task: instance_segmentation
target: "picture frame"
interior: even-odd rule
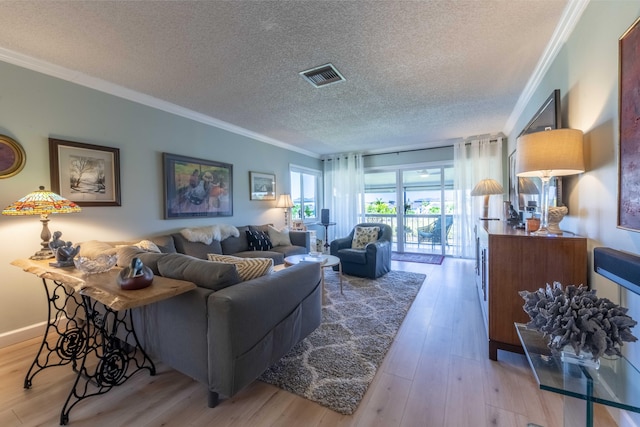
[[[167,153],[163,153],[164,197],[164,219],[199,217],[220,217],[233,215],[233,165],[226,163]]]
[[[26,163],[26,153],[20,144],[13,139],[5,135],[0,135],[0,179],[7,178],[17,175],[24,167]]]
[[[249,172],[250,190],[250,200],[271,201],[276,199],[276,178],[275,174],[255,172]]]
[[[640,108],[640,99],[636,96],[640,88],[640,57],[637,53],[640,49],[640,17],[626,31],[619,39],[619,138],[618,199],[618,210],[617,227],[636,232],[640,231],[640,177],[637,166],[640,161],[640,129],[637,125],[638,115]]]
[[[120,169],[120,156],[118,148],[108,147],[85,143],[49,138],[50,177],[52,191],[82,207],[113,206],[121,206]]]

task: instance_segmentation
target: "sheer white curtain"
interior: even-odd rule
[[[364,191],[364,171],[362,154],[349,153],[324,157],[324,207],[330,209],[331,222],[337,223],[333,227],[334,237],[343,237],[349,234],[353,227],[363,219]]]
[[[458,256],[468,258],[475,258],[475,247],[474,226],[481,215],[484,196],[470,197],[470,192],[480,180],[488,178],[494,179],[502,184],[503,188],[507,188],[503,182],[503,168],[502,137],[490,138],[461,142],[454,145],[454,187],[457,209],[455,221],[460,225],[455,234],[455,241],[456,247],[460,248]],[[494,194],[489,200],[489,217],[503,218],[503,202],[504,198]]]

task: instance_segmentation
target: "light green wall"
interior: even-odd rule
[[[121,161],[122,207],[87,207],[79,214],[51,216],[50,231],[61,230],[65,239],[76,243],[86,240],[123,240],[216,222],[237,225],[268,222],[283,225],[282,209],[275,208],[275,202],[249,201],[249,171],[276,173],[276,193],[289,192],[289,163],[322,170],[320,160],[135,103],[65,81],[5,63],[0,62],[0,134],[11,136],[24,147],[27,157],[26,167],[17,176],[0,180],[0,204],[2,208],[42,185],[50,189],[48,142],[49,137],[119,148]],[[233,216],[220,218],[163,220],[163,189],[162,152],[166,152],[233,164]],[[14,259],[28,257],[38,249],[41,224],[36,217],[0,217],[0,276],[4,279],[0,285],[0,334],[44,321],[47,316],[41,281],[8,264]]]
[[[553,89],[560,88],[562,96],[563,126],[582,130],[584,134],[586,173],[565,180],[569,214],[562,222],[562,227],[588,238],[591,262],[593,247],[604,246],[640,254],[640,233],[617,229],[618,151],[619,147],[618,90],[619,69],[618,64],[618,39],[640,15],[640,1],[591,1],[569,39],[556,58],[537,91],[509,137],[509,153],[514,149],[517,135]],[[598,291],[598,295],[620,301],[630,308],[630,315],[640,321],[640,296],[628,292],[594,273],[590,262],[590,282]],[[626,344],[623,349],[636,366],[640,366],[640,344]],[[620,425],[631,425],[626,415],[620,419]],[[640,332],[636,326],[634,334],[640,337]],[[636,413],[633,419],[640,425]]]

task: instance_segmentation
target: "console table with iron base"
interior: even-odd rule
[[[49,266],[49,260],[42,261],[19,259],[10,263],[41,278],[48,301],[48,319],[42,343],[25,377],[24,388],[31,388],[35,376],[44,369],[57,366],[70,365],[77,374],[72,388],[61,410],[60,425],[68,424],[70,410],[79,402],[89,397],[100,395],[121,384],[137,372],[147,370],[151,375],[155,375],[155,366],[142,347],[135,332],[131,309],[172,297],[195,288],[193,283],[156,276],[148,288],[132,291],[126,291],[119,288],[116,279],[120,269],[116,268],[104,273],[87,275],[74,268],[57,268]]]

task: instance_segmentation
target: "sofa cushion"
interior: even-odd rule
[[[99,255],[104,254],[112,255],[116,253],[117,249],[114,244],[96,240],[89,240],[91,241],[80,242],[80,251],[78,255],[92,259],[96,259]]]
[[[271,258],[244,258],[227,255],[212,254],[208,254],[208,258],[210,261],[226,263],[235,265],[239,276],[242,281],[247,281],[268,274],[272,272],[274,263]]]
[[[225,239],[220,242],[223,254],[233,254],[249,250],[246,232],[249,228],[248,226],[238,227],[239,233],[239,237],[230,237]],[[214,251],[210,251],[210,253],[217,253]]]
[[[214,290],[219,290],[240,282],[240,278],[235,266],[231,264],[212,262],[181,254],[168,254],[159,258],[158,263],[158,268],[160,275],[174,279],[190,281],[194,283],[198,286]]]
[[[365,247],[368,243],[372,243],[377,241],[378,235],[381,228],[377,226],[369,227],[356,226],[354,230],[354,234],[351,247],[354,249],[361,249]]]
[[[270,250],[273,246],[266,231],[248,230],[246,232],[249,250],[259,251],[263,251]]]
[[[189,255],[206,261],[208,253],[222,253],[221,243],[217,240],[212,240],[211,244],[206,244],[199,242],[192,242],[187,239],[180,233],[176,233],[172,235],[173,237],[175,246],[178,253]]]
[[[172,235],[160,235],[162,236],[149,237],[148,239],[154,243],[158,247],[162,253],[177,253],[175,246],[174,240]]]
[[[166,254],[146,251],[136,246],[120,246],[117,250],[117,265],[121,267],[128,267],[130,264],[132,259],[136,257],[140,259],[143,263],[143,264],[151,269],[155,275],[160,275],[158,268],[158,260],[162,257],[168,255]]]
[[[285,227],[283,229],[279,230],[272,226],[268,226],[268,234],[271,241],[273,247],[280,246],[288,246],[292,245],[289,233],[289,229]]]
[[[138,242],[125,245],[116,245],[117,249],[122,247],[129,246],[133,246],[138,248],[146,252],[151,252],[160,253],[161,251],[157,245],[152,241],[148,240],[142,240]]]

